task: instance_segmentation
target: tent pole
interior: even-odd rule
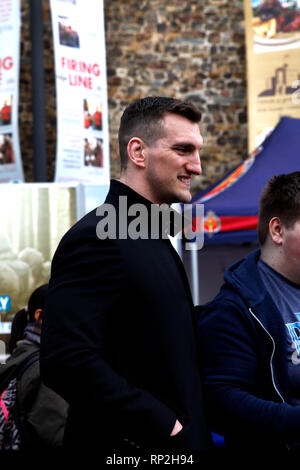
[[[194,305],[199,305],[200,298],[199,293],[199,282],[198,261],[198,250],[191,250],[191,275],[192,293],[193,297]]]

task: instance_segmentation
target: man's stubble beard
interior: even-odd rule
[[[189,203],[192,198],[190,191],[185,193],[186,194],[181,193],[179,189],[176,190],[176,188],[164,190],[164,186],[168,189],[169,185],[165,184],[157,177],[157,173],[150,169],[147,178],[150,189],[151,188],[152,192],[156,197],[159,201],[154,203],[162,204],[164,203],[170,205],[176,203]],[[170,187],[173,183],[170,182]]]

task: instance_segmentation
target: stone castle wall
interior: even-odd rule
[[[199,106],[203,114],[201,129],[205,142],[202,153],[203,173],[195,182],[194,191],[203,189],[220,178],[247,156],[246,79],[245,44],[243,2],[226,0],[104,0],[106,33],[108,94],[109,102],[111,177],[119,177],[117,134],[120,116],[125,106],[133,99],[148,95],[161,95],[189,99]],[[30,25],[28,0],[22,0],[21,60],[20,83],[20,141],[26,181],[33,181],[32,154],[32,107]],[[53,182],[55,163],[56,141],[56,106],[52,33],[49,0],[43,0],[44,20],[44,53],[47,151],[48,163],[48,180]]]

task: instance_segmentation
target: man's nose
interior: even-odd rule
[[[195,151],[194,155],[193,155],[192,159],[189,160],[186,165],[186,170],[192,174],[199,175],[202,173],[201,162],[200,156],[198,151]]]

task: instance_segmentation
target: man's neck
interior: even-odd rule
[[[153,203],[153,202],[149,196],[148,192],[144,188],[143,184],[139,183],[140,179],[141,178],[136,178],[128,177],[127,174],[123,173],[120,177],[119,181],[130,188],[144,198]],[[133,185],[132,181],[136,181]]]
[[[285,260],[280,246],[273,249],[267,247],[263,248],[262,246],[261,251],[261,259],[273,269],[280,274],[294,283],[300,285],[300,273],[299,269],[295,269],[295,267]]]

